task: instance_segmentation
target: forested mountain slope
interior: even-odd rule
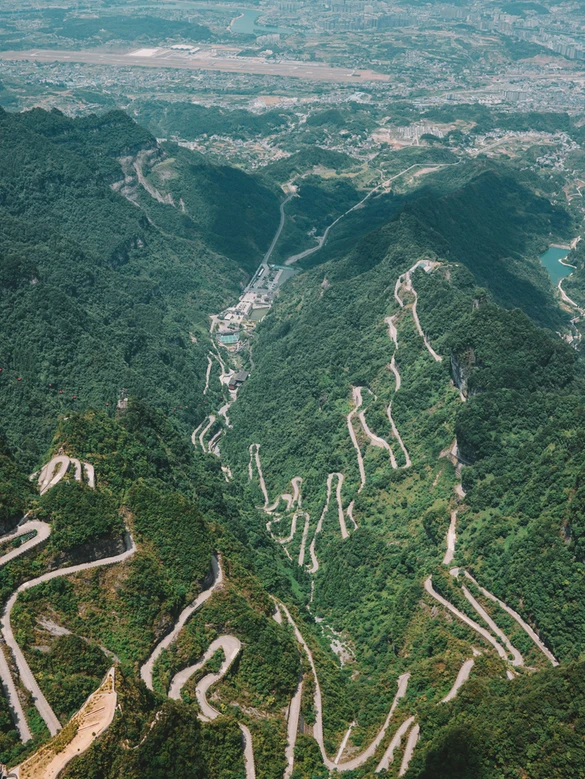
[[[182,181],[186,191],[199,193],[192,209],[200,215],[198,225],[177,206],[161,204],[138,183],[141,194],[132,199],[115,190],[124,184],[123,162],[145,155],[165,159],[152,136],[120,112],[76,120],[37,110],[23,114],[0,113],[0,302],[3,327],[0,335],[1,409],[4,431],[13,447],[25,452],[31,465],[48,444],[57,414],[71,407],[104,409],[115,405],[121,388],[172,413],[175,408],[187,430],[193,429],[200,419],[207,346],[201,343],[208,329],[208,315],[235,297],[250,268],[250,245],[259,254],[268,247],[271,223],[278,223],[278,196],[238,170],[231,176],[183,155]],[[218,252],[212,223],[226,220],[227,214],[240,231],[230,234],[230,257]],[[215,189],[211,192],[208,180],[215,175]]]
[[[568,323],[538,265],[523,254],[553,231],[570,225],[567,215],[520,184],[512,171],[482,171],[451,192],[412,199],[388,224],[362,239],[351,252],[294,279],[276,308],[262,322],[254,349],[255,370],[238,397],[222,450],[234,472],[251,463],[250,499],[261,505],[258,463],[266,483],[264,510],[280,516],[284,505],[269,506],[295,477],[302,478],[305,522],[271,524],[269,531],[285,544],[293,564],[313,560],[298,569],[298,578],[329,642],[345,645],[342,671],[322,670],[325,745],[331,756],[353,719],[347,756],[369,743],[389,706],[396,674],[409,672],[416,687],[407,693],[411,714],[451,728],[448,711],[440,720],[428,710],[441,700],[444,669],[463,663],[475,630],[437,612],[423,585],[432,574],[431,587],[470,619],[479,619],[466,591],[494,621],[514,649],[513,675],[526,666],[545,668],[551,662],[520,625],[483,593],[481,587],[533,626],[555,663],[582,656],[585,619],[579,511],[571,498],[579,492],[584,465],[581,423],[585,409],[582,368],[576,352],[517,308],[506,311],[496,301],[525,309],[538,323]],[[481,776],[494,776],[495,743],[481,755],[462,756],[460,776],[472,776],[476,758],[483,764]],[[484,659],[474,659],[474,673],[488,685],[486,695],[507,695],[506,687],[489,682],[502,673]],[[428,732],[407,776],[419,776],[432,735]],[[490,708],[477,705],[478,728],[489,728]],[[431,748],[447,749],[447,730]],[[458,738],[467,738],[468,719],[462,718]],[[513,758],[522,762],[530,737]],[[527,210],[525,193],[539,209]]]
[[[281,192],[269,179],[248,176],[156,139],[119,112],[78,120],[37,111],[21,115],[0,114],[0,369],[0,524],[0,593],[4,610],[0,622],[0,761],[19,766],[22,779],[55,760],[70,778],[321,779],[336,771],[354,777],[577,777],[583,775],[585,608],[583,495],[585,382],[580,354],[556,333],[574,334],[574,305],[561,301],[536,260],[551,238],[572,238],[572,218],[515,168],[478,161],[443,168],[407,192],[373,196],[353,214],[342,243],[284,286],[274,307],[251,334],[251,354],[222,351],[209,332],[209,317],[233,303],[278,230]],[[251,374],[237,393],[228,390],[230,373],[245,366]],[[293,203],[291,214],[308,219],[311,210]],[[315,214],[322,228],[330,201]],[[350,203],[366,197],[352,186]],[[116,407],[121,389],[130,399]]]

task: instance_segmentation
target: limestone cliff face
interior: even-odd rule
[[[475,355],[473,349],[469,349],[460,356],[451,351],[450,358],[450,367],[452,380],[457,388],[467,397],[468,395],[468,381],[475,363]]]
[[[116,538],[106,538],[96,540],[90,543],[78,545],[67,552],[61,553],[54,559],[51,565],[52,569],[63,567],[65,565],[76,565],[119,555],[123,553],[126,549],[125,539],[121,536]]]

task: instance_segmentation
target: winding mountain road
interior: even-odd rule
[[[457,517],[458,511],[455,509],[450,512],[450,523],[447,534],[447,548],[443,559],[442,564],[446,566],[451,564],[454,558],[456,541],[456,529]]]
[[[517,666],[524,666],[524,660],[520,652],[516,649],[503,631],[499,628],[495,622],[469,591],[463,584],[462,589],[464,596],[481,617],[484,621],[506,647],[512,658],[512,665]]]
[[[530,625],[514,610],[478,583],[472,575],[465,571],[464,574],[470,581],[472,581],[484,596],[496,603],[514,619],[527,634],[538,648],[547,658],[554,667],[560,665],[553,654],[542,641]]]
[[[119,555],[48,572],[40,576],[21,584],[7,601],[0,624],[3,637],[14,657],[22,683],[32,695],[36,707],[53,737],[62,726],[43,694],[14,636],[10,619],[11,613],[19,594],[38,585],[54,579],[79,573],[95,568],[121,563],[130,558],[136,551],[136,546],[129,532],[125,536],[126,550]]]
[[[445,697],[439,702],[446,703],[454,699],[457,695],[460,688],[468,679],[475,662],[476,661],[472,658],[464,662],[460,669],[452,687]]]
[[[433,589],[432,582],[432,575],[427,578],[424,584],[426,592],[457,617],[461,621],[465,623],[493,646],[500,657],[506,662],[508,662],[508,658],[505,650],[488,631],[454,606]]]
[[[358,494],[362,490],[366,483],[366,477],[365,468],[361,451],[353,426],[352,421],[355,415],[357,414],[362,402],[361,392],[355,393],[360,388],[353,388],[352,393],[355,406],[348,414],[346,420],[349,433],[352,443],[356,451],[358,463],[358,467],[360,476],[360,484],[358,490]]]
[[[210,352],[207,356],[208,363],[207,367],[206,374],[205,386],[203,391],[203,395],[206,395],[209,387],[209,383],[211,370],[212,366],[212,358]]]
[[[218,650],[223,650],[224,658],[218,672],[207,674],[197,683],[195,693],[201,711],[197,717],[202,721],[207,722],[215,720],[221,713],[207,702],[207,693],[210,687],[218,683],[227,673],[240,652],[242,647],[238,638],[232,635],[222,635],[213,641],[204,654],[200,661],[178,672],[173,678],[168,693],[170,699],[181,700],[181,690],[190,678],[208,662]],[[242,734],[244,749],[244,759],[246,774],[246,779],[255,779],[255,764],[251,732],[244,723],[238,723]]]
[[[201,447],[204,454],[206,453],[206,449],[205,445],[204,438],[206,434],[215,422],[216,418],[214,414],[210,414],[208,418],[208,422],[206,426],[202,429],[199,435],[199,442]]]
[[[177,637],[189,618],[201,605],[207,601],[216,590],[222,586],[223,582],[223,573],[219,557],[213,556],[211,562],[213,581],[210,587],[200,593],[196,600],[184,609],[181,613],[172,631],[163,638],[155,647],[149,658],[143,665],[140,670],[140,676],[149,689],[153,691],[153,683],[152,679],[154,667],[163,650],[167,648],[176,641]]]
[[[353,398],[357,415],[363,430],[371,445],[375,447],[384,449],[388,452],[391,464],[393,469],[397,469],[397,463],[392,448],[386,440],[373,433],[369,427],[365,415],[365,410],[362,409],[362,387],[355,387],[353,390]],[[375,394],[373,399],[376,400]]]
[[[415,720],[415,716],[411,716],[405,720],[395,733],[388,747],[381,760],[376,768],[376,774],[383,770],[387,771],[389,767],[392,763],[394,758],[394,751],[399,748],[402,738],[407,732]]]
[[[71,458],[66,455],[56,455],[47,463],[41,468],[38,478],[38,484],[40,495],[43,495],[63,479],[71,464],[74,468],[74,477],[76,481],[82,483],[82,463],[76,458]],[[90,488],[95,488],[95,474],[93,466],[89,463],[83,462],[83,468]],[[35,474],[30,477],[34,478]]]
[[[273,599],[285,615],[295,634],[297,641],[303,649],[309,663],[313,675],[315,688],[313,701],[315,714],[315,723],[313,727],[313,736],[319,746],[324,764],[330,770],[345,771],[357,769],[373,756],[384,739],[394,712],[401,698],[405,697],[410,674],[404,674],[398,678],[398,688],[387,717],[384,723],[371,743],[362,753],[344,762],[337,762],[329,758],[325,749],[323,731],[323,711],[321,691],[313,655],[290,613],[287,607],[281,602]]]
[[[343,219],[349,214],[356,210],[360,209],[369,198],[381,189],[388,187],[390,183],[416,167],[422,167],[423,163],[417,163],[387,179],[369,191],[360,201],[338,217],[326,228],[322,236],[318,237],[316,246],[310,248],[298,254],[288,257],[283,264],[290,265],[319,251],[325,244],[331,230]],[[436,169],[444,166],[438,165],[433,168]]]
[[[207,702],[207,693],[209,688],[221,680],[226,674],[241,650],[241,642],[234,635],[222,635],[213,641],[198,662],[178,672],[173,678],[168,693],[168,697],[180,701],[182,688],[192,676],[210,660],[217,651],[222,650],[224,654],[224,659],[218,672],[208,674],[196,684],[196,696],[201,712],[199,718],[203,721],[211,721],[219,716],[220,712]]]

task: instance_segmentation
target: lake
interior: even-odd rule
[[[230,26],[230,30],[235,33],[239,33],[259,35],[270,34],[289,34],[293,31],[287,28],[273,27],[262,27],[255,24],[256,19],[260,16],[260,12],[248,9],[242,9],[232,21]]]
[[[565,259],[568,255],[570,250],[552,246],[540,257],[542,263],[548,271],[551,278],[552,283],[556,286],[561,279],[567,277],[574,269],[563,264],[558,260]]]

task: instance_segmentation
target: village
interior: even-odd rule
[[[236,305],[227,308],[218,315],[212,318],[212,331],[215,335],[218,344],[230,352],[238,352],[243,349],[248,349],[250,340],[253,335],[257,325],[269,311],[283,283],[298,272],[295,268],[269,264],[265,258],[259,267],[240,297]]]

